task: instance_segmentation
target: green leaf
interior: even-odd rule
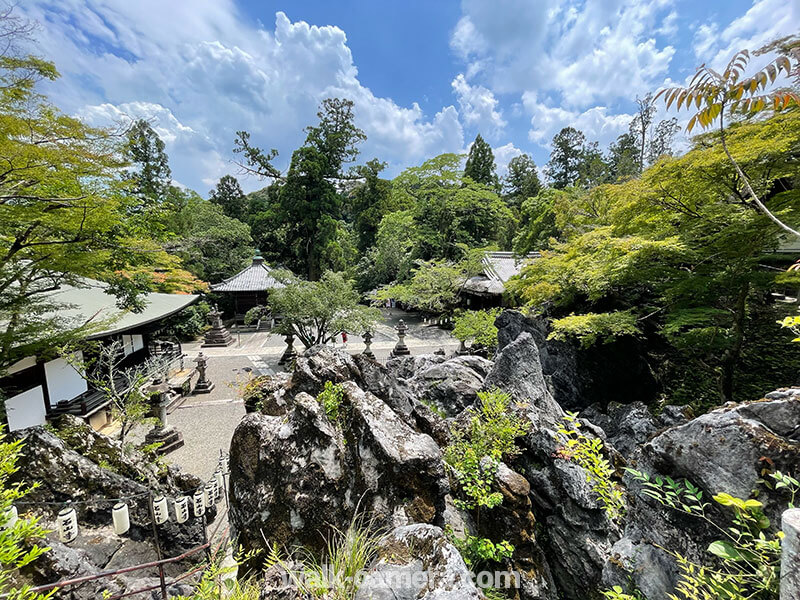
[[[742,560],[742,556],[732,544],[726,541],[719,540],[710,544],[707,550],[708,552],[725,560],[737,561]]]

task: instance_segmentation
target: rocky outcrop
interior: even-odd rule
[[[564,413],[551,394],[542,370],[539,347],[530,332],[521,329],[513,339],[502,328],[501,345],[493,367],[484,384],[485,389],[497,388],[510,394],[518,404],[516,408],[530,423],[530,431],[522,441],[526,451],[516,459],[514,466],[530,484],[532,511],[538,524],[535,548],[530,549],[530,584],[543,592],[530,598],[550,598],[555,586],[565,598],[585,598],[586,581],[598,581],[617,535],[614,525],[608,520],[587,482],[587,474],[581,467],[557,456],[560,443],[556,438],[557,429]],[[539,556],[547,556],[545,564],[537,564]]]
[[[458,551],[447,539],[440,528],[429,525],[417,524],[397,528],[382,541],[377,562],[369,569],[355,597],[356,600],[480,600],[483,596],[473,582],[470,573]]]
[[[312,549],[321,549],[332,526],[344,530],[358,510],[363,511],[385,526],[419,522],[432,523],[441,521],[448,485],[439,448],[431,437],[413,430],[385,402],[350,381],[343,381],[344,396],[338,419],[330,419],[315,398],[303,391],[293,397],[291,410],[283,417],[249,414],[236,429],[231,445],[231,522],[244,546],[249,549],[264,547],[267,542],[300,543]],[[311,368],[302,375],[306,381],[319,381],[320,373]]]
[[[498,338],[501,348],[518,338],[525,331],[533,337],[540,353],[542,369],[553,397],[564,409],[576,411],[598,402],[604,406],[611,402],[641,401],[650,404],[655,398],[659,389],[638,342],[632,338],[622,338],[616,341],[582,349],[577,342],[549,340],[550,326],[545,318],[528,317],[517,311],[507,309],[497,318]]]
[[[763,486],[764,471],[775,470],[796,474],[800,469],[800,439],[797,428],[800,417],[800,389],[797,394],[782,392],[767,394],[773,398],[755,402],[729,405],[659,432],[634,454],[637,468],[650,474],[688,480],[701,488],[706,498],[722,492],[744,499],[757,494],[774,528],[778,527],[781,512],[786,508],[788,498]],[[718,538],[718,533],[699,520],[668,509],[641,494],[641,486],[630,477],[626,477],[629,505],[623,537],[612,548],[612,560],[607,563],[603,577],[607,584],[625,585],[632,580],[649,597],[665,597],[673,591],[678,578],[678,570],[674,559],[663,548],[678,552],[695,560],[703,560],[708,543]],[[730,515],[711,506],[711,510],[723,525]]]

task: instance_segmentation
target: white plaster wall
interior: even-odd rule
[[[5,401],[5,405],[9,427],[9,431],[14,431],[32,426],[44,424],[46,416],[42,386],[38,386],[10,398]]]
[[[55,406],[60,400],[70,400],[87,391],[88,387],[86,382],[77,371],[62,358],[59,358],[45,363],[45,371],[51,406]],[[83,361],[83,354],[79,351],[76,358]]]

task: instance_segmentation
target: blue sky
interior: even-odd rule
[[[702,61],[721,66],[736,49],[754,49],[773,38],[795,32],[800,24],[800,0],[713,1],[677,0],[415,0],[396,2],[373,0],[297,0],[290,2],[235,0],[25,0],[20,8],[39,23],[37,50],[55,61],[63,77],[46,88],[61,109],[99,125],[139,118],[149,119],[166,143],[175,180],[205,195],[222,174],[238,174],[230,153],[236,129],[248,130],[257,144],[279,150],[278,166],[285,167],[293,150],[303,141],[302,127],[314,123],[317,104],[327,96],[349,97],[355,102],[357,123],[368,134],[361,159],[376,157],[387,162],[389,176],[443,152],[464,152],[479,131],[493,145],[501,173],[510,158],[526,151],[541,165],[547,161],[549,140],[562,126],[575,125],[604,148],[628,127],[635,98],[672,82],[683,82]],[[265,185],[253,178],[239,177],[248,191]]]

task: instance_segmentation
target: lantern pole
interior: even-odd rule
[[[162,596],[162,600],[168,600],[163,564],[161,564],[162,557],[157,526],[156,524],[153,503],[154,498],[152,490],[149,490],[148,498],[148,502],[151,519],[152,528],[155,542],[157,557],[159,564],[158,568],[159,572],[160,585]]]

